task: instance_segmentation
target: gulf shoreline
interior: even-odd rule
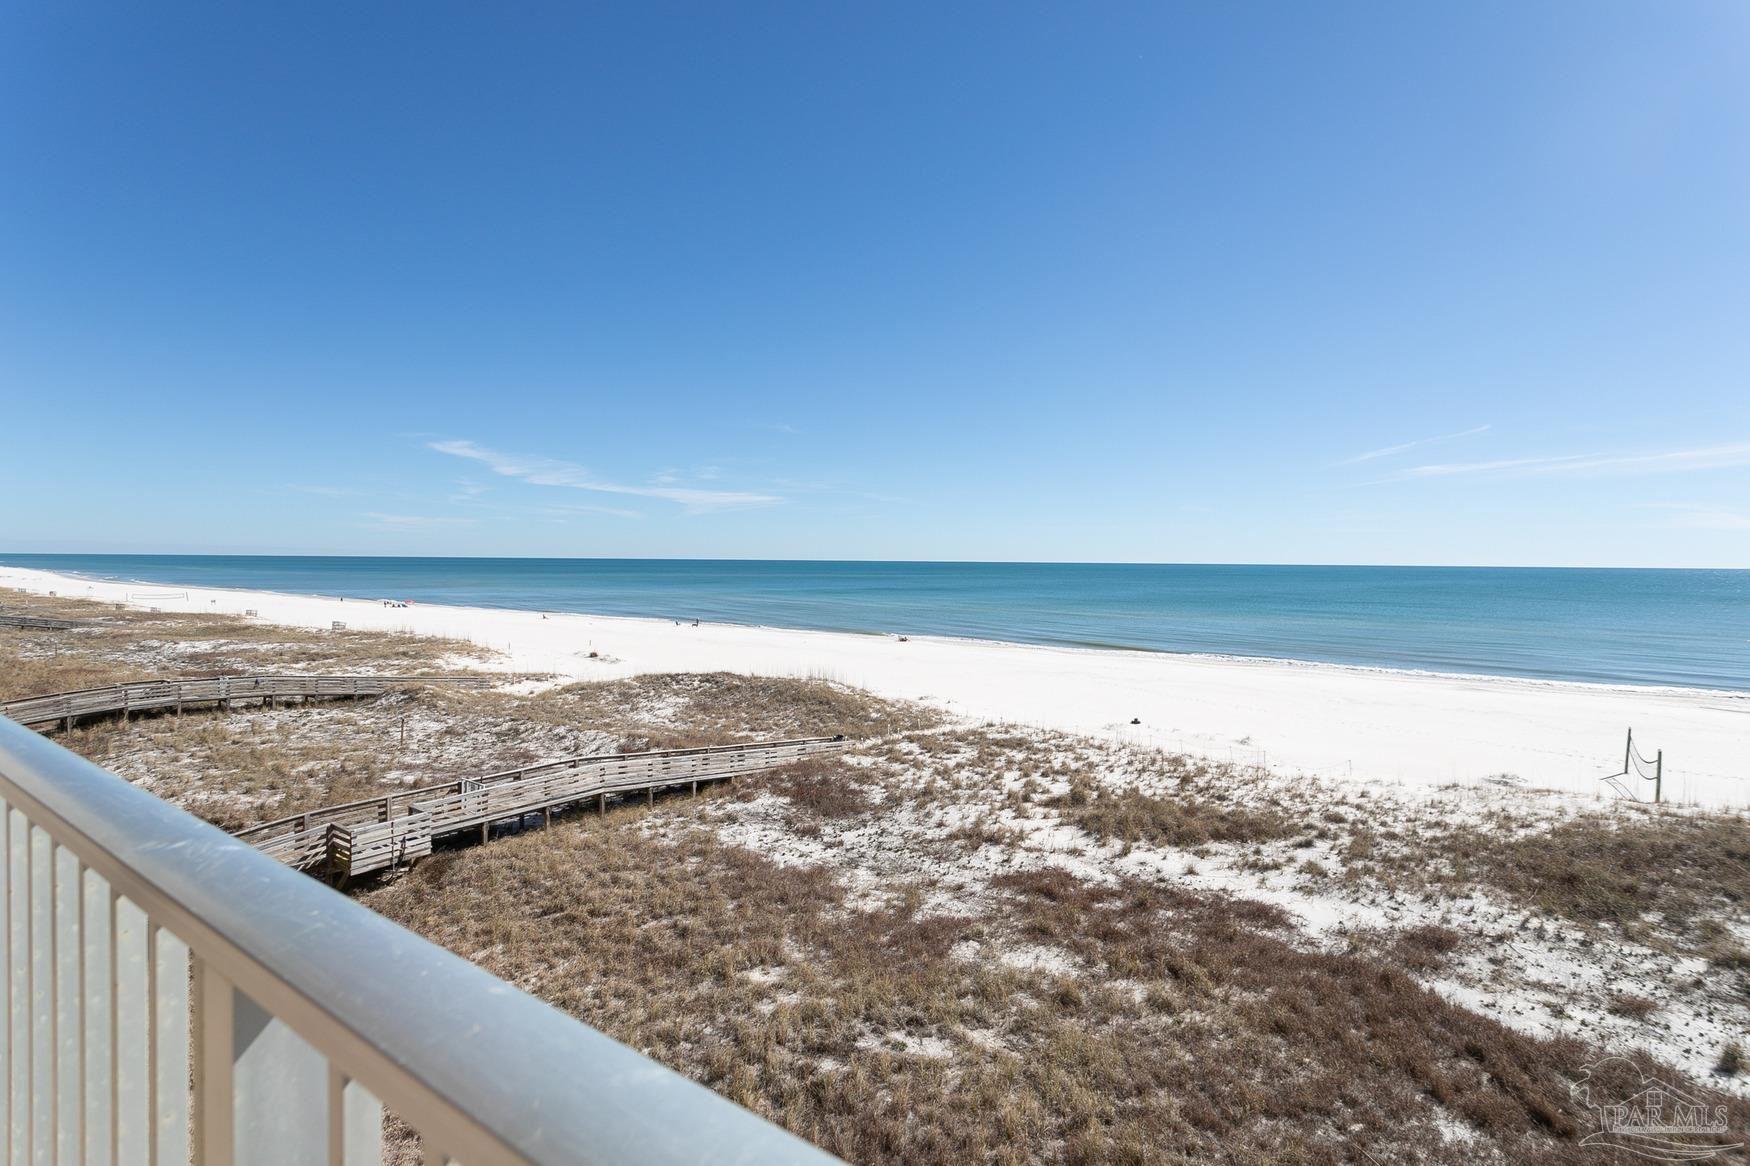
[[[1623,735],[1632,724],[1638,740],[1667,752],[1666,800],[1719,808],[1750,807],[1750,780],[1741,768],[1750,743],[1750,692],[1395,669],[1366,665],[958,638],[829,631],[424,603],[399,608],[374,600],[148,581],[109,580],[33,568],[0,566],[0,587],[174,611],[255,612],[265,621],[319,629],[339,620],[350,627],[452,636],[498,650],[504,671],[550,673],[573,680],[610,679],[650,672],[730,671],[768,675],[825,677],[890,697],[917,700],[969,717],[1079,733],[1327,778],[1431,787],[1512,785],[1592,798],[1612,797],[1602,779],[1620,770]],[[129,599],[142,588],[184,591],[184,598]]]
[[[140,590],[186,587],[373,600],[384,598],[492,610],[522,610],[874,635],[920,636],[1085,649],[1274,660],[1465,676],[1498,676],[1612,686],[1644,686],[1750,692],[1750,658],[1737,648],[1750,640],[1750,572],[1603,569],[1363,567],[1166,564],[1050,564],[1018,571],[1015,564],[600,559],[394,558],[359,556],[0,555],[0,566],[137,585]]]

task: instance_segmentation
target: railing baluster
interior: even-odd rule
[[[241,992],[234,993],[235,1054],[232,1071],[238,1160],[253,1166],[303,1166],[322,1161],[327,1152],[328,1073],[325,1059],[283,1022]]]
[[[189,974],[187,946],[177,937],[163,928],[153,927],[150,932],[153,1012],[152,1017],[152,1097],[150,1112],[154,1126],[152,1140],[154,1166],[182,1166],[189,1161]]]
[[[382,1107],[375,1097],[357,1081],[351,1080],[330,1063],[328,1071],[328,1166],[378,1166],[382,1157]]]
[[[83,1008],[82,973],[83,952],[82,931],[81,863],[73,853],[62,847],[54,848],[56,1077],[55,1156],[58,1162],[77,1164],[81,1161]]]
[[[232,1072],[234,1053],[234,991],[231,985],[204,960],[196,959],[194,970],[195,1009],[194,1013],[195,1069],[195,1166],[232,1166],[235,1147],[234,1127],[235,1115]]]
[[[12,1060],[10,991],[11,987],[11,952],[10,901],[11,874],[9,857],[10,845],[10,807],[0,800],[0,967],[4,967],[6,976],[5,1002],[6,1032],[0,1043],[0,1095],[0,1109],[5,1109],[9,1131],[12,1125],[10,1077]],[[11,1161],[11,1147],[9,1139],[5,1145],[5,1160],[9,1166]]]
[[[117,896],[114,901],[113,977],[115,988],[112,1023],[116,1043],[113,1051],[115,1160],[118,1166],[148,1166],[150,1143],[150,1012],[147,940],[148,921],[139,907],[125,897]]]
[[[84,1163],[88,1166],[106,1166],[113,1161],[113,1126],[112,1122],[114,1087],[113,998],[114,968],[111,942],[113,937],[112,911],[113,897],[107,880],[89,869],[83,876],[84,1074],[83,1101]]]
[[[146,1145],[147,1160],[153,1166],[159,1164],[157,1133],[159,1127],[158,1114],[158,1045],[160,1037],[158,1026],[158,969],[157,950],[160,931],[148,917],[144,920],[146,993],[146,1087],[147,1099],[146,1110],[148,1129]]]
[[[28,1127],[27,1102],[20,1091],[25,1078],[28,1053],[24,1003],[26,990],[27,940],[23,932],[25,898],[28,893],[27,870],[20,841],[28,828],[22,814],[8,806],[5,815],[6,884],[7,1006],[7,1070],[3,1084],[7,1094],[8,1124],[7,1152],[8,1163],[24,1161],[24,1134]]]
[[[53,927],[53,840],[44,829],[33,825],[30,830],[30,959],[31,1009],[31,1162],[45,1164],[54,1161],[55,1081]]]

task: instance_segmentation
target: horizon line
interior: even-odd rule
[[[657,562],[868,565],[1154,567],[1304,567],[1376,569],[1704,571],[1750,571],[1750,566],[1660,566],[1607,564],[1324,562],[1197,560],[1159,560],[824,558],[745,558],[672,555],[448,555],[303,552],[223,552],[129,551],[33,552],[0,550],[0,559],[24,557],[49,558],[107,557],[111,558],[274,559],[381,559],[422,561],[575,562]]]

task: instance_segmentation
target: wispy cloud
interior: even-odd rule
[[[410,530],[461,526],[475,523],[475,519],[466,517],[409,515],[375,512],[365,512],[359,516],[365,524],[381,528]]]
[[[850,487],[834,481],[777,478],[771,480],[771,486],[798,494],[837,496],[867,501],[908,505],[916,505],[920,502],[918,498]]]
[[[1750,515],[1720,505],[1704,503],[1647,503],[1643,508],[1666,511],[1671,515],[1668,526],[1696,529],[1750,531]]]
[[[1484,424],[1462,431],[1417,439],[1363,453],[1336,463],[1338,465],[1349,465],[1397,455],[1419,447],[1482,434],[1491,428],[1491,424]]]
[[[488,492],[489,487],[481,483],[465,480],[456,482],[455,492],[451,497],[451,502],[462,502],[471,501]]]
[[[1473,474],[1516,473],[1549,473],[1574,462],[1591,459],[1596,455],[1565,455],[1556,457],[1539,457],[1460,463],[1429,464],[1411,467],[1402,471],[1400,476],[1413,478],[1440,477]]]
[[[648,497],[676,503],[696,512],[772,504],[784,501],[780,497],[756,492],[703,489],[667,484],[631,485],[602,481],[580,464],[539,456],[507,453],[487,448],[465,439],[428,442],[428,448],[448,455],[480,462],[496,473],[534,485],[567,488],[629,496]]]
[[[360,491],[351,488],[338,486],[313,484],[297,484],[286,487],[294,492],[327,497],[346,497],[359,495]]]
[[[1693,471],[1750,465],[1750,441],[1732,444],[1682,449],[1643,454],[1584,454],[1474,462],[1421,465],[1404,470],[1403,478],[1424,478],[1489,475],[1506,476],[1625,476]]]
[[[639,511],[622,508],[584,504],[582,505],[560,505],[539,507],[529,512],[551,520],[563,520],[581,514],[598,514],[633,520],[643,519],[646,515]]]
[[[688,481],[704,482],[720,480],[724,475],[722,468],[714,464],[692,466],[691,469],[667,468],[650,475],[651,484],[665,486],[678,484]]]

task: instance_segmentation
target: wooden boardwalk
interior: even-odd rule
[[[577,756],[311,811],[236,831],[234,836],[299,869],[328,875],[339,881],[429,855],[435,839],[477,829],[484,842],[494,822],[521,821],[539,814],[545,824],[554,812],[594,802],[600,813],[610,800],[642,793],[650,800],[658,790],[688,787],[696,793],[700,784],[761,771],[846,747],[844,737],[817,737],[791,740],[629,754]]]
[[[380,696],[394,687],[422,684],[485,686],[497,680],[487,676],[368,676],[258,675],[189,679],[159,679],[35,696],[0,703],[0,714],[26,725],[70,728],[77,719],[96,715],[120,713],[125,718],[135,712],[175,710],[191,705],[214,704],[229,707],[238,701],[270,703],[285,698],[315,699]]]
[[[236,831],[235,836],[293,867],[342,880],[430,854],[435,839],[477,829],[485,841],[493,823],[523,820],[537,814],[549,822],[553,813],[593,802],[604,811],[609,800],[640,794],[651,800],[657,791],[720,781],[845,748],[844,737],[816,737],[779,741],[625,754],[575,756],[319,809]],[[489,685],[496,677],[340,676],[278,675],[141,681],[0,702],[0,715],[37,728],[70,727],[79,717],[181,709],[187,705],[218,704],[379,696],[396,687],[429,683]]]
[[[23,615],[0,612],[0,625],[30,629],[67,630],[93,626],[89,622]]]

